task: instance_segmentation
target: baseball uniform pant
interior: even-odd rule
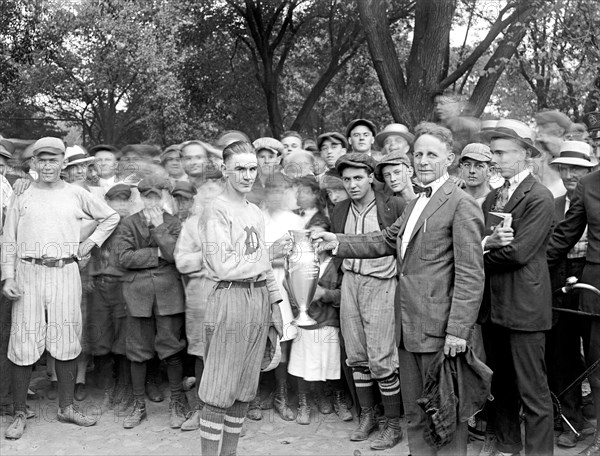
[[[44,266],[18,260],[16,271],[16,281],[22,293],[21,297],[12,303],[12,322],[8,353],[8,357],[15,365],[26,366],[33,365],[47,349],[56,360],[63,361],[75,359],[81,352],[82,320],[81,307],[81,280],[77,263],[73,262],[61,268]]]
[[[266,286],[252,288],[215,289],[209,298],[205,321],[205,341],[204,370],[199,389],[200,399],[205,403],[223,410],[229,409],[236,402],[250,402],[256,395],[259,379],[260,369],[265,350],[271,314],[268,292]]]

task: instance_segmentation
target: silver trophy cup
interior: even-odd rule
[[[299,327],[316,325],[316,321],[309,316],[307,311],[316,291],[319,275],[319,261],[316,250],[312,243],[309,230],[290,230],[289,233],[293,240],[293,245],[291,251],[285,258],[285,274],[291,297],[298,306],[300,311],[293,323]]]

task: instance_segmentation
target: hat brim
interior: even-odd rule
[[[508,132],[492,129],[485,132],[481,131],[480,134],[483,139],[489,142],[495,138],[510,139],[515,140],[520,142],[527,148],[531,151],[531,157],[536,158],[542,156],[542,151],[533,144],[527,140],[522,138],[515,134],[512,134]]]
[[[153,193],[160,197],[162,197],[162,189],[155,188],[151,188],[143,191],[139,191],[142,196],[148,196]]]
[[[381,132],[376,135],[375,140],[377,145],[381,148],[383,148],[383,143],[388,136],[395,135],[400,136],[404,138],[407,142],[410,147],[414,142],[414,136],[410,133],[388,131],[386,132]]]
[[[596,165],[589,161],[584,159],[572,157],[559,157],[554,160],[549,164],[553,165],[562,164],[568,165],[577,166],[588,168],[592,168]]]
[[[488,157],[485,156],[485,155],[472,152],[469,152],[461,156],[459,160],[468,159],[466,158],[470,159],[485,163],[491,163],[492,159]]]
[[[114,199],[118,197],[125,197],[126,199],[130,199],[131,197],[131,190],[127,191],[128,190],[120,190],[109,194],[108,191],[105,197],[110,200]]]
[[[90,158],[79,159],[72,161],[68,161],[66,165],[66,167],[83,164],[91,164],[95,162],[95,159],[92,157],[88,157]]]
[[[183,190],[177,190],[172,193],[172,196],[180,196],[192,199],[194,198],[194,194],[192,192],[188,192]]]
[[[43,147],[33,151],[33,156],[37,156],[43,153],[46,153],[54,155],[64,155],[66,151],[57,148],[51,147]]]
[[[4,157],[8,159],[12,159],[13,157],[11,153],[0,146],[0,156]]]

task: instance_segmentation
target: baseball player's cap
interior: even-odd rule
[[[2,156],[11,159],[15,151],[15,147],[13,143],[5,139],[0,139],[0,156]]]
[[[193,196],[197,194],[197,190],[192,183],[185,181],[177,181],[171,193],[174,196],[181,196],[189,198],[193,198]]]
[[[64,142],[60,139],[55,137],[44,137],[37,140],[34,144],[32,150],[33,156],[36,156],[42,153],[46,153],[56,155],[64,155],[66,150]]]
[[[124,197],[130,199],[132,191],[130,186],[122,182],[117,183],[112,185],[107,191],[104,198],[111,200],[117,197]]]
[[[140,181],[138,185],[138,189],[141,195],[146,196],[150,195],[152,193],[157,194],[160,198],[163,189],[169,189],[169,182],[165,179],[159,176],[151,175],[144,178]]]
[[[379,181],[383,182],[383,169],[385,166],[402,164],[409,168],[413,166],[412,165],[410,160],[405,153],[397,151],[384,156],[382,160],[378,163],[375,168],[375,176]]]
[[[336,161],[335,167],[339,174],[342,175],[343,170],[349,167],[356,168],[362,168],[367,170],[369,174],[373,173],[375,169],[377,162],[369,155],[364,153],[355,152],[349,153],[342,156]]]
[[[320,150],[325,140],[329,140],[336,144],[341,144],[343,148],[348,148],[348,144],[347,140],[341,133],[335,132],[327,132],[320,135],[317,139],[317,146]]]
[[[461,153],[460,159],[461,161],[467,158],[482,162],[491,162],[493,157],[490,148],[486,144],[478,143],[471,143],[466,145],[463,149]]]

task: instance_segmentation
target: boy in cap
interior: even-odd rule
[[[84,426],[92,426],[97,420],[83,414],[73,405],[77,356],[81,353],[82,318],[80,305],[81,297],[81,281],[77,262],[88,255],[94,246],[101,246],[116,227],[119,217],[110,207],[83,189],[60,180],[60,172],[64,165],[65,145],[59,138],[47,137],[37,140],[32,149],[34,157],[32,163],[39,177],[19,196],[14,196],[7,212],[2,249],[2,277],[5,281],[3,292],[12,301],[12,323],[8,355],[12,363],[13,377],[12,389],[14,405],[14,421],[6,431],[6,438],[19,440],[25,429],[27,391],[34,363],[40,358],[46,348],[55,359],[58,382],[59,404],[58,420]],[[98,225],[90,237],[80,244],[80,227],[82,218],[87,216],[97,221]]]
[[[273,174],[278,171],[280,157],[284,150],[284,145],[279,141],[271,137],[260,137],[252,143],[256,151],[259,168],[258,175],[251,192],[248,195],[248,200],[255,204],[259,205],[266,199],[266,184]]]
[[[124,271],[119,262],[117,243],[119,228],[123,220],[130,215],[132,190],[128,184],[117,183],[107,189],[105,199],[108,205],[118,213],[121,219],[118,227],[102,246],[93,250],[89,268],[89,272],[95,286],[91,294],[90,319],[93,323],[91,338],[91,352],[95,357],[95,363],[98,367],[100,381],[104,391],[103,408],[114,408],[118,415],[124,413],[131,405],[133,401],[131,382],[130,364],[126,357],[125,339],[126,335],[126,305],[122,289]],[[117,371],[117,380],[113,379],[113,371]]]
[[[382,399],[386,423],[379,436],[371,445],[372,450],[391,448],[399,442],[402,436],[400,424],[400,385],[398,377],[398,354],[395,340],[394,299],[396,284],[396,264],[394,255],[375,259],[361,260],[345,259],[342,265],[344,272],[341,288],[340,322],[347,355],[347,364],[352,370],[361,411],[358,428],[351,434],[350,441],[365,441],[377,426],[374,409],[375,401],[373,380],[377,383]],[[335,166],[351,199],[335,205],[331,219],[333,233],[362,234],[381,230],[393,224],[401,216],[405,203],[400,199],[374,191],[372,185],[376,163],[366,152],[354,152],[342,156]]]
[[[191,214],[194,203],[194,196],[198,193],[195,187],[190,182],[184,181],[177,181],[171,193],[176,202],[177,216],[182,224]]]
[[[180,276],[174,265],[173,251],[181,228],[178,218],[164,212],[161,204],[162,192],[168,185],[167,180],[154,176],[145,177],[137,186],[145,208],[123,220],[117,240],[119,264],[125,269],[123,280],[123,293],[127,307],[127,323],[126,354],[131,363],[131,372],[134,401],[133,409],[123,424],[124,428],[136,428],[147,416],[145,401],[145,388],[147,364],[157,352],[159,358],[166,361],[171,396],[170,409],[170,426],[178,429],[185,420],[184,406],[182,390],[184,337],[184,299]]]
[[[372,149],[377,131],[374,123],[366,119],[353,119],[348,125],[346,129],[346,137],[352,149],[352,152],[359,153],[364,153],[371,156]]]
[[[324,161],[327,169],[324,173],[317,176],[318,181],[321,182],[324,175],[332,171],[336,175],[335,164],[341,156],[347,153],[348,147],[348,143],[345,137],[341,134],[337,132],[328,132],[320,135],[317,139],[317,146]]]
[[[491,176],[492,160],[492,154],[489,146],[481,143],[471,143],[463,148],[459,161],[460,176],[465,182],[465,191],[473,197],[481,206],[487,195],[491,190],[489,182]]]
[[[395,196],[403,199],[406,204],[416,197],[413,187],[412,179],[414,172],[412,164],[406,154],[400,150],[396,150],[383,157],[383,160],[378,163],[375,169],[374,176],[381,182],[385,182],[387,188],[391,190]]]
[[[164,149],[160,156],[160,161],[162,165],[168,173],[170,182],[174,185],[180,181],[188,181],[188,178],[183,168],[180,152],[180,144],[174,144]]]

